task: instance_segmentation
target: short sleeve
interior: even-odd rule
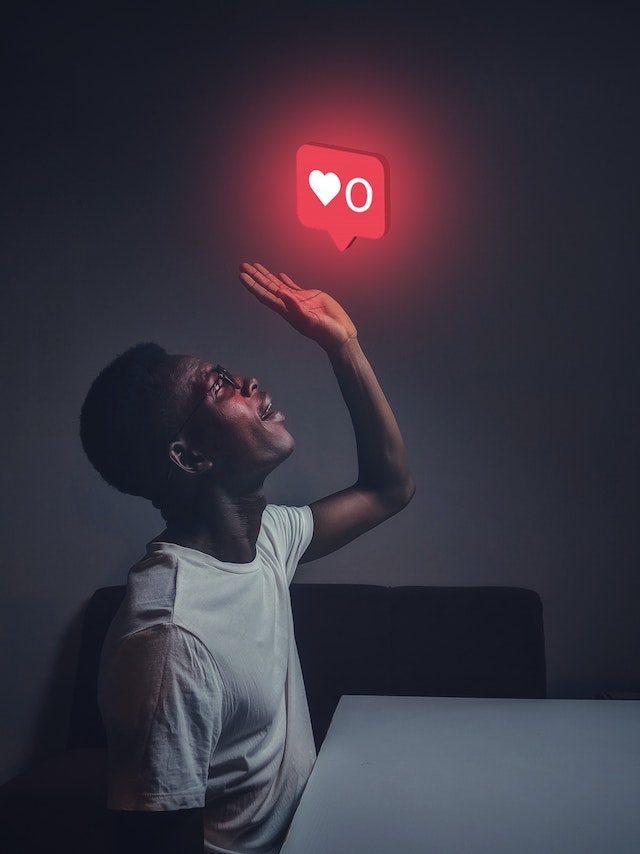
[[[267,505],[264,512],[262,522],[262,529],[271,547],[277,555],[285,570],[288,583],[291,583],[297,567],[313,536],[313,515],[309,506],[297,507],[274,505]]]
[[[222,698],[217,670],[208,650],[197,637],[172,624],[157,624],[131,635],[120,643],[108,662],[103,662],[100,675],[99,700],[108,738],[108,807],[117,810],[177,810],[204,806],[210,759],[220,734],[222,719]]]

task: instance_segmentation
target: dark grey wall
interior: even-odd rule
[[[370,295],[320,281],[311,264],[290,272],[345,299],[405,434],[419,491],[407,511],[340,553],[304,568],[304,579],[399,584],[513,584],[534,588],[544,599],[550,688],[554,696],[587,696],[611,688],[640,690],[640,642],[637,516],[638,61],[632,26],[620,7],[555,6],[553,12],[459,8],[454,12],[396,3],[383,13],[358,4],[312,8],[243,4],[224,15],[206,2],[162,12],[158,4],[106,5],[19,4],[11,15],[6,57],[10,96],[5,103],[2,352],[3,587],[0,772],[3,778],[62,744],[82,606],[95,587],[123,582],[128,567],[159,528],[159,518],[143,501],[119,495],[102,483],[83,457],[77,437],[78,410],[92,377],[117,353],[136,341],[155,339],[171,350],[219,359],[240,372],[255,372],[285,411],[297,440],[297,453],[272,477],[270,499],[301,504],[347,484],[355,471],[348,420],[323,355],[259,309],[235,283],[236,264],[256,246],[219,245],[208,255],[193,238],[183,199],[202,99],[264,77],[275,55],[283,62],[291,45],[340,39],[396,52],[398,73],[457,91],[454,111],[466,102],[481,124],[487,181],[467,215],[489,239],[441,264],[438,279],[398,300],[393,284]],[[264,259],[288,270],[286,256]]]

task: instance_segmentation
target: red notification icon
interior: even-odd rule
[[[381,155],[334,146],[308,143],[298,149],[296,159],[297,210],[299,219],[303,225],[328,231],[341,252],[352,244],[356,237],[381,238],[389,229],[389,169],[386,159]]]

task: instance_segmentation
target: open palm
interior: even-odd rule
[[[246,288],[261,302],[279,314],[299,332],[315,341],[325,349],[339,346],[357,335],[356,327],[339,303],[327,294],[317,289],[303,289],[285,274],[274,275],[261,264],[242,263],[240,269],[240,279]]]

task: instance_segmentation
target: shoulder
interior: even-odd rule
[[[266,507],[262,517],[262,522],[259,540],[264,544],[268,543],[279,551],[288,554],[292,551],[297,551],[301,545],[306,548],[313,534],[313,515],[309,506],[295,507],[271,504]]]
[[[275,535],[292,536],[298,533],[303,533],[313,528],[313,515],[309,506],[292,506],[269,504],[265,508],[262,518],[262,530]]]
[[[290,583],[300,558],[306,550],[313,535],[313,515],[309,506],[295,507],[269,504],[265,509],[262,519],[262,523],[257,545],[258,551],[264,556],[271,556],[280,566],[284,567],[287,578]]]

